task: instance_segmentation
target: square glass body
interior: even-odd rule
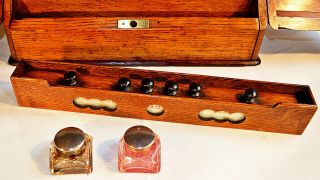
[[[148,147],[144,149],[138,150],[131,147],[125,142],[124,138],[121,139],[118,146],[118,168],[120,172],[127,172],[148,173],[156,173],[160,171],[161,163],[161,148],[160,139],[158,135],[156,135],[155,138],[154,142]]]
[[[55,147],[54,142],[51,143],[50,150],[50,170],[51,174],[55,175],[70,174],[88,174],[92,172],[92,137],[86,134],[85,137],[85,146],[78,154],[74,155],[67,155],[61,152]]]

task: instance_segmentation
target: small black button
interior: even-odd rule
[[[153,92],[154,88],[154,80],[150,78],[144,78],[141,82],[141,91],[146,94],[149,94]]]
[[[251,104],[256,102],[256,98],[258,97],[258,91],[256,89],[248,88],[250,89],[246,89],[244,94],[243,97],[243,101],[246,103]]]
[[[64,75],[64,81],[65,85],[72,86],[78,85],[77,84],[77,73],[74,71],[68,71],[70,72],[66,72]]]
[[[171,96],[175,96],[178,92],[179,87],[178,83],[175,82],[171,80],[170,80],[166,82],[165,85],[165,91],[166,95]]]
[[[202,91],[202,87],[201,84],[197,83],[194,83],[194,82],[190,84],[189,87],[189,94],[190,96],[196,98],[194,97],[198,97],[200,96]]]
[[[118,81],[118,82],[117,86],[118,90],[123,91],[128,91],[131,87],[131,83],[130,79],[125,77],[121,77]]]

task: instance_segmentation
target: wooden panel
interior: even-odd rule
[[[279,27],[284,27],[288,29],[301,30],[314,30],[312,31],[320,30],[320,18],[318,19],[302,18],[298,17],[294,18],[288,17],[281,17],[283,18],[279,18],[278,21]]]
[[[19,64],[11,79],[18,103],[23,106],[59,110],[106,115],[137,118],[179,123],[254,130],[282,133],[299,134],[302,133],[317,109],[308,86],[304,86],[234,79],[162,72],[128,69],[122,69],[111,67],[62,63],[49,63],[43,62],[30,65]],[[138,92],[138,84],[134,81],[132,85],[134,86],[133,90],[129,92],[120,92],[111,88],[120,76],[127,76],[134,80],[138,80],[144,77],[154,77],[157,88],[163,88],[163,84],[168,78],[179,81],[181,85],[182,93],[187,87],[188,82],[203,82],[205,96],[201,98],[190,98],[183,93],[173,97],[164,95],[158,92],[151,95],[146,95]],[[216,111],[239,112],[244,113],[246,117],[245,121],[237,124],[228,122],[206,121],[199,119],[198,114],[203,109],[211,109]],[[115,111],[111,112],[102,109],[98,110],[78,108],[72,102],[75,97],[95,98],[102,100],[111,100],[117,103],[118,107]],[[237,93],[236,87],[240,88],[253,87],[261,88],[260,98],[266,101],[256,104],[246,104],[234,101],[231,97],[235,97]],[[80,80],[82,84],[77,87],[70,87],[55,83],[50,81],[56,81],[61,76],[58,72],[62,72],[66,69],[71,70],[78,70]],[[165,111],[161,116],[151,116],[146,112],[146,108],[152,104],[158,104],[164,107]],[[301,103],[298,99],[294,100],[293,96],[300,92],[305,98],[310,100],[308,103]],[[273,99],[277,103],[279,99],[286,100],[276,106],[269,106],[268,103]],[[222,82],[220,87],[232,87],[235,89],[219,89],[217,82]],[[39,65],[41,68],[42,72],[38,71]],[[47,71],[44,66],[48,67]],[[50,84],[45,80],[49,80]],[[97,86],[101,88],[94,88]]]
[[[274,29],[283,28],[297,30],[320,30],[320,0],[268,0],[268,9],[269,23]]]
[[[319,12],[320,10],[320,1],[318,0],[276,0],[277,8],[275,8],[279,11],[300,11],[315,12]]]
[[[170,79],[183,79],[178,82],[183,83],[191,83],[190,79],[183,78],[185,74],[174,73],[155,71],[139,70],[128,68],[118,68],[110,66],[102,66],[83,64],[76,63],[54,62],[46,61],[48,62],[32,61],[28,61],[25,65],[25,71],[21,71],[18,76],[20,77],[37,70],[44,71],[57,72],[76,71],[83,75],[99,76],[103,76],[103,78],[109,77],[115,79],[124,76],[140,80],[144,77],[151,77],[159,81],[164,82]],[[267,92],[271,92],[283,94],[293,94],[297,92],[304,91],[308,90],[308,86],[298,85],[270,82],[247,80],[241,80],[232,78],[218,77],[210,77],[201,75],[197,75],[193,74],[191,77],[196,79],[199,83],[204,84],[209,84],[209,86],[222,88],[229,89],[244,89],[248,87],[254,87],[261,91]],[[49,84],[55,85],[51,80]],[[94,85],[99,87],[101,85]],[[42,80],[45,77],[41,77]],[[207,79],[210,78],[210,81]],[[137,72],[141,74],[135,73]]]
[[[122,18],[50,18],[14,20],[12,24],[11,31],[18,59],[23,60],[29,59],[36,60],[108,60],[121,61],[123,60],[132,61],[141,60],[139,61],[152,60],[160,61],[167,60],[181,61],[190,60],[250,60],[253,52],[259,30],[259,23],[257,18],[202,18],[198,17],[190,18],[154,18],[148,18],[150,21],[150,29],[143,29],[123,30],[117,29],[117,20]]]
[[[12,17],[12,1],[10,0],[6,0],[3,5],[3,22],[5,29],[6,35],[10,49],[11,53],[11,57],[14,59],[17,59],[15,51],[15,47],[14,47],[12,38],[10,29]]]
[[[173,16],[219,16],[223,17],[238,16],[251,16],[250,11],[257,7],[252,7],[254,0],[230,0],[226,1],[216,0],[191,0],[187,1],[183,0],[169,0],[165,1],[145,0],[123,0],[119,1],[109,0],[90,0],[92,1],[84,0],[43,0],[39,1],[35,0],[15,0],[15,8],[21,17],[34,17],[38,16],[45,17],[61,17],[97,16]]]
[[[267,25],[267,10],[266,1],[264,0],[258,0],[258,8],[259,24],[259,28],[260,30],[258,34],[255,47],[253,52],[251,60],[252,59],[258,59],[259,57],[258,55],[260,51],[261,46],[265,32]]]
[[[0,24],[2,24],[3,18],[3,0],[0,0]]]
[[[227,88],[216,86],[212,86],[212,84],[207,84],[203,83],[203,91],[205,92],[202,97],[199,97],[199,99],[215,100],[229,102],[238,102],[237,96],[234,95],[243,93],[243,89],[239,89]],[[115,77],[105,76],[95,76],[91,73],[81,75],[81,87],[93,89],[113,90],[117,80]],[[23,74],[22,78],[31,78],[36,79],[40,77],[44,80],[48,82],[52,86],[64,86],[61,80],[63,79],[64,71],[56,72],[40,69],[35,70],[29,70]],[[258,94],[262,97],[259,100],[259,104],[267,106],[272,107],[279,103],[297,103],[297,100],[294,94],[280,94],[272,92],[261,92]],[[188,96],[188,83],[179,82],[179,88],[180,90],[175,97],[184,97]],[[153,95],[163,95],[164,91],[163,89],[165,82],[163,81],[158,81],[159,83],[155,85],[155,90]],[[132,85],[134,86],[131,92],[139,92],[140,83],[142,79],[137,78],[131,80]]]

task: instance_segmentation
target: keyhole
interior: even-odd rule
[[[130,26],[133,28],[137,27],[137,22],[133,20],[133,21],[130,22]]]

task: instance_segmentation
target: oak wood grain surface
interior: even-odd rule
[[[320,30],[320,1],[316,0],[268,0],[268,10],[269,22],[271,26],[275,29],[282,28],[297,30]]]
[[[111,65],[211,65],[228,66],[251,65],[261,64],[258,55],[265,29],[266,5],[264,0],[235,0],[229,1],[207,0],[194,0],[190,1],[172,0],[164,2],[152,1],[126,1],[116,2],[108,0],[90,2],[81,0],[71,1],[49,0],[40,1],[26,0],[7,0],[5,4],[7,21],[5,25],[13,59],[22,61],[28,59],[37,60],[92,61],[110,62]],[[150,29],[117,29],[117,23],[118,19],[145,19],[150,20]]]
[[[319,12],[320,10],[320,2],[317,0],[275,0],[277,4],[277,11],[297,11],[314,12]]]
[[[301,134],[316,111],[317,107],[308,86],[275,83],[255,81],[184,74],[141,70],[80,64],[64,63],[60,63],[30,62],[30,64],[20,64],[12,76],[11,79],[18,102],[21,106],[79,112],[154,120],[189,124],[235,128],[282,133]],[[166,96],[161,93],[161,84],[169,78],[181,83],[181,88],[182,92],[186,91],[187,83],[193,81],[203,83],[204,89],[204,94],[203,98],[191,98],[182,93],[175,97]],[[134,88],[132,92],[121,92],[111,88],[120,76],[127,76],[134,80],[132,85],[137,86],[140,79],[144,77],[151,77],[155,79],[156,87],[156,92],[151,95],[147,95],[140,93]],[[217,111],[226,111],[230,113],[238,112],[245,113],[246,119],[242,123],[236,124],[228,122],[206,121],[201,120],[198,116],[199,111],[209,109]],[[98,110],[79,108],[72,103],[75,97],[83,97],[89,99],[93,98],[101,100],[111,100],[117,103],[118,107],[115,111]],[[261,91],[261,102],[256,104],[248,104],[237,102],[234,98],[239,91],[249,87],[256,88]],[[80,82],[80,86],[76,87],[70,87],[52,82],[61,78],[61,72],[68,70],[78,70]],[[152,116],[146,112],[146,108],[153,104],[157,104],[164,107],[165,113],[160,116]],[[271,107],[269,103],[273,100],[282,100],[284,102]],[[98,88],[93,87],[97,85]]]
[[[267,8],[266,1],[262,0],[258,0],[258,14],[259,26],[260,32],[259,30],[258,35],[257,37],[255,46],[251,59],[257,59],[260,57],[258,56],[261,46],[264,36],[267,25]]]
[[[222,88],[218,86],[214,87],[204,84],[203,85],[203,95],[199,99],[217,100],[221,101],[238,102],[237,95],[240,95],[244,93],[244,89],[232,89]],[[97,76],[88,74],[82,74],[79,80],[81,87],[93,89],[116,90],[115,87],[118,79],[113,77],[107,76]],[[35,70],[31,70],[24,73],[22,77],[25,78],[41,79],[45,80],[52,86],[64,86],[63,81],[64,72],[55,71]],[[266,92],[260,92],[259,94],[261,97],[258,104],[272,107],[279,103],[297,103],[297,100],[294,94],[281,94]],[[188,91],[189,83],[179,83],[179,93],[174,97],[188,97]],[[132,78],[131,83],[133,87],[129,92],[136,93],[141,93],[140,88],[141,78],[133,79]],[[165,81],[157,81],[153,95],[164,95],[164,89]],[[174,78],[170,78],[170,80],[175,80]]]
[[[108,60],[155,60],[159,61],[168,60],[184,61],[201,60],[250,60],[252,55],[259,30],[259,23],[257,18],[203,18],[199,17],[189,18],[158,18],[154,17],[150,18],[150,29],[129,29],[117,29],[117,19],[127,19],[122,17],[114,18],[103,18],[91,17],[89,18],[31,18],[20,20],[14,20],[12,23],[11,32],[16,51],[17,59],[22,60],[28,59],[37,60],[99,60],[103,61]]]

